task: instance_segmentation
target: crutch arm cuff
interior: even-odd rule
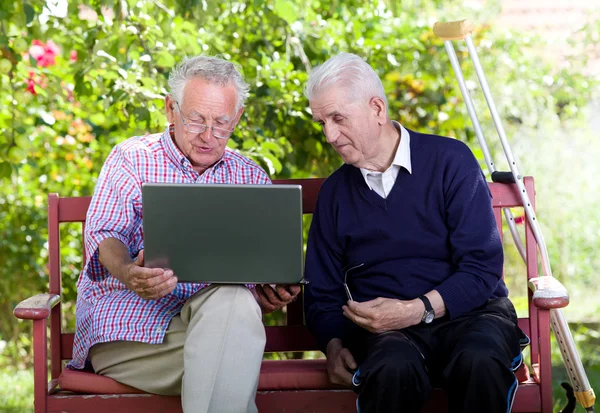
[[[540,277],[529,279],[529,287],[533,293],[533,302],[536,307],[548,309],[566,307],[569,303],[569,295],[567,289],[555,278],[551,276],[544,276]]]
[[[433,27],[433,31],[435,35],[445,41],[448,40],[459,40],[463,39],[468,35],[474,30],[474,25],[470,21],[465,19],[466,20],[447,22],[436,22]]]

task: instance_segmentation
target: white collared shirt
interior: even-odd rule
[[[405,128],[396,121],[391,121],[400,132],[400,141],[394,158],[389,168],[383,172],[371,171],[364,168],[359,168],[369,189],[373,190],[385,200],[388,196],[395,182],[401,168],[403,167],[412,174],[410,150],[410,134]]]

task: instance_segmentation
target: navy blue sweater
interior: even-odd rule
[[[305,309],[307,326],[317,338],[322,351],[332,338],[349,339],[358,328],[343,315],[342,308],[347,299],[343,285],[343,269],[354,265],[365,264],[348,273],[348,285],[355,301],[361,302],[381,297],[411,300],[434,289],[442,296],[450,317],[454,318],[483,304],[492,297],[505,297],[508,293],[502,278],[503,251],[491,204],[491,195],[481,168],[468,147],[458,140],[410,131],[412,174],[402,168],[386,200],[368,188],[359,168],[344,164],[325,181],[320,191],[308,238],[304,278],[310,283],[305,287]]]

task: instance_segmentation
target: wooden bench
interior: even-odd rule
[[[61,275],[59,229],[61,223],[77,222],[84,226],[90,197],[61,198],[56,194],[50,194],[48,199],[49,275],[49,293],[41,294],[21,302],[14,310],[15,317],[33,320],[34,376],[34,396],[35,412],[181,412],[180,397],[168,397],[148,394],[95,374],[64,369],[64,363],[72,357],[73,333],[61,331]],[[324,413],[356,411],[354,392],[335,388],[328,381],[324,359],[312,360],[264,360],[261,370],[257,403],[260,412],[307,412]],[[536,291],[536,283],[529,282],[528,316],[519,320],[520,327],[531,338],[529,368],[525,364],[517,374],[520,384],[512,412],[552,412],[552,397],[549,308],[565,306],[568,302],[567,294],[552,293]],[[286,326],[267,326],[266,352],[308,351],[317,349],[315,341],[304,325],[302,297],[287,308]],[[502,225],[501,208],[520,206],[516,185],[490,183],[496,219],[500,229]],[[303,188],[303,210],[306,215],[314,211],[318,191],[324,179],[302,179],[298,180],[278,180],[275,184],[301,184]],[[538,275],[536,242],[529,226],[525,221],[527,268],[527,280],[535,279]],[[440,412],[446,410],[446,398],[442,390],[435,390],[423,412]],[[525,185],[534,203],[534,183],[532,178],[525,178]],[[50,352],[47,351],[47,328],[49,322],[50,328]],[[50,367],[50,378],[48,381],[48,363]]]

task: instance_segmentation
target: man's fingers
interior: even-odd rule
[[[270,303],[268,296],[265,294],[263,286],[259,285],[256,285],[255,288],[257,294],[262,304],[263,308],[267,311],[272,311],[276,309],[274,305]]]
[[[287,303],[291,302],[293,300],[293,296],[289,293],[283,285],[276,285],[276,292],[279,298],[283,301]]]
[[[176,276],[174,276],[173,272],[170,270],[159,276],[146,280],[146,286],[141,290],[152,296],[162,296],[167,294],[173,290],[176,286],[178,281]],[[168,291],[167,293],[163,294],[164,291]]]
[[[359,304],[361,308],[365,309],[377,307],[383,304],[387,299],[381,298],[383,297],[379,297],[377,298],[372,300],[359,303],[355,304]]]
[[[162,273],[162,274],[147,278],[144,281],[148,288],[151,288],[159,285],[173,278],[174,278],[174,274],[172,270],[167,270]]]
[[[367,318],[371,316],[372,314],[373,307],[371,303],[376,300],[371,300],[373,301],[363,303],[359,303],[354,301],[348,301],[347,306],[352,312],[360,316]]]
[[[262,303],[266,303],[268,302],[268,298],[265,294],[263,287],[260,285],[256,285],[255,288],[255,290],[259,298]]]
[[[301,291],[301,286],[297,285],[290,285],[288,290],[295,298]]]
[[[282,302],[277,295],[275,291],[270,285],[263,285],[263,290],[266,295],[268,298],[268,302],[276,306],[281,306],[285,305],[285,302]]]
[[[336,372],[337,380],[331,380],[335,382],[333,383],[340,384],[346,386],[351,386],[352,380],[352,373],[351,373],[345,369],[341,369],[337,371]]]
[[[356,324],[362,327],[367,327],[370,323],[369,319],[362,316],[353,311],[352,309],[346,306],[343,306],[343,314]]]
[[[142,267],[144,266],[144,249],[140,250],[137,257],[136,256],[135,264]]]
[[[351,370],[356,370],[357,366],[356,362],[350,351],[346,348],[345,348],[340,351],[340,356],[342,359],[346,367]]]
[[[130,273],[126,284],[133,290],[137,292],[154,286],[173,276],[172,271],[168,276],[165,271],[161,269],[151,269],[139,267],[135,267]]]
[[[130,278],[138,280],[145,280],[162,275],[166,271],[161,268],[149,268],[136,266],[131,269]]]
[[[152,288],[144,290],[137,292],[139,296],[147,300],[155,300],[163,297],[169,294],[176,288],[177,284],[177,279],[178,278],[174,277],[161,284]]]

